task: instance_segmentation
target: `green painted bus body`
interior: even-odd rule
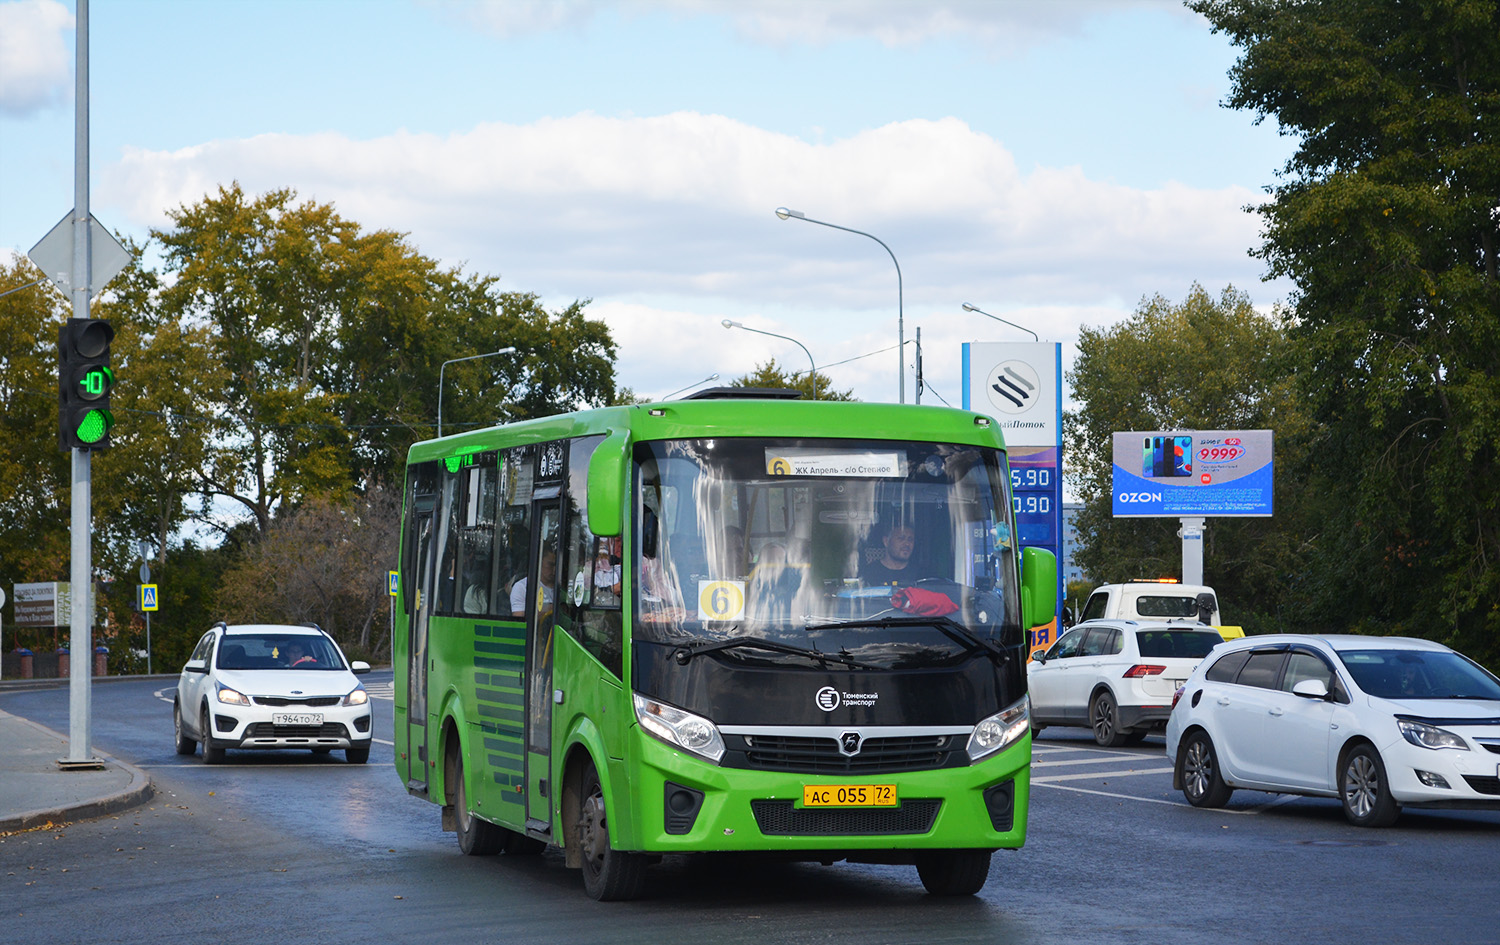
[[[631,699],[633,574],[624,570],[622,679],[566,632],[553,631],[550,753],[528,754],[525,733],[528,691],[525,626],[521,620],[433,616],[429,618],[425,726],[410,716],[411,618],[407,593],[397,597],[392,658],[395,666],[396,766],[409,791],[439,804],[452,804],[453,750],[461,754],[470,809],[485,821],[565,847],[578,769],[588,761],[599,771],[609,812],[610,842],[615,849],[656,854],[719,851],[830,851],[877,860],[895,850],[1018,848],[1026,841],[1031,743],[1029,732],[1009,747],[971,765],[869,777],[835,777],[722,767],[657,739],[637,725]],[[609,408],[478,430],[415,444],[408,457],[409,467],[436,460],[458,465],[480,453],[583,436],[606,435],[591,463],[588,518],[594,534],[621,534],[625,550],[634,546],[630,446],[641,441],[751,436],[886,439],[1004,448],[997,425],[982,415],[953,409],[854,403],[701,400]],[[777,800],[801,809],[804,785],[872,782],[897,783],[902,804],[924,798],[941,802],[930,828],[914,833],[767,835],[757,828],[751,801]],[[689,832],[667,832],[662,799],[669,781],[704,793],[703,806]],[[1013,815],[1008,829],[997,829],[982,797],[985,788],[1008,781],[1013,783]],[[1047,589],[1056,581],[1042,574],[1026,583],[1028,619],[1044,623],[1053,608]],[[402,528],[402,562],[407,562],[408,529]]]

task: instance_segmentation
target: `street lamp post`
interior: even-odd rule
[[[515,352],[517,348],[509,346],[490,353],[447,360],[440,367],[439,393],[438,406],[437,431],[438,438],[442,437],[442,417],[443,383],[444,372],[448,364],[471,360],[482,359]]]
[[[896,269],[898,280],[898,391],[899,403],[905,404],[904,327],[903,297],[902,279],[899,263],[894,254],[886,244],[878,238],[866,232],[810,218],[801,212],[782,207],[774,211],[781,220],[796,219],[829,227],[864,236],[873,240],[882,246],[890,256]]]
[[[1029,329],[984,311],[969,303],[965,302],[961,307],[966,311],[981,314],[1020,330],[1024,331],[1032,335],[1034,340],[1039,341],[1037,333]]]
[[[748,331],[786,340],[798,345],[808,355],[812,371],[811,375],[813,400],[817,400],[817,375],[815,363],[809,350],[799,341],[788,336],[753,328],[731,319],[724,319],[720,322],[725,329],[737,328]]]

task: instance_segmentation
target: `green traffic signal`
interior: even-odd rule
[[[110,365],[110,344],[114,336],[113,328],[106,319],[69,319],[59,329],[58,365],[59,369],[59,447],[65,451],[73,449],[107,449],[114,419],[110,409],[110,396],[115,377]]]

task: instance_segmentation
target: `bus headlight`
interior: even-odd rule
[[[1029,730],[1029,697],[1024,697],[1011,706],[981,721],[975,727],[967,744],[967,753],[973,762],[1010,746],[1019,740]]]
[[[642,728],[662,741],[717,763],[725,752],[725,746],[717,727],[707,719],[646,697],[637,693],[633,697],[636,717]]]

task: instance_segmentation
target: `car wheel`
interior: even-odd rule
[[[589,762],[583,776],[578,828],[584,886],[588,896],[599,901],[613,901],[635,899],[644,886],[645,856],[614,850],[610,844],[607,813],[601,782],[594,765]]]
[[[1118,708],[1113,696],[1108,691],[1102,691],[1095,696],[1090,705],[1089,718],[1096,742],[1104,747],[1118,747],[1125,743],[1126,733],[1121,732],[1119,725]]]
[[[1031,734],[1034,740],[1047,727],[1045,725],[1031,725]]]
[[[345,761],[350,764],[367,764],[371,750],[369,744],[362,747],[352,747],[344,749]]]
[[[213,765],[222,764],[226,756],[224,747],[214,745],[211,736],[211,720],[209,711],[206,704],[202,710],[200,726],[203,750],[202,755],[204,763]]]
[[[1339,788],[1345,814],[1350,823],[1360,827],[1383,827],[1393,825],[1400,813],[1400,808],[1391,794],[1383,763],[1377,750],[1368,745],[1359,745],[1352,749],[1345,758],[1340,770]]]
[[[1146,731],[1131,731],[1126,733],[1125,737],[1124,744],[1129,745],[1138,745],[1144,742],[1149,733]]]
[[[174,732],[176,744],[175,748],[177,755],[191,755],[195,753],[198,741],[186,735],[183,727],[180,703],[174,702],[173,710]]]
[[[454,809],[459,847],[464,854],[472,856],[485,856],[497,854],[503,847],[508,831],[474,816],[468,809],[463,761],[459,756],[454,765]],[[366,758],[369,751],[365,748]]]
[[[1203,730],[1194,730],[1182,743],[1179,753],[1182,777],[1181,781],[1184,795],[1192,806],[1203,808],[1220,808],[1227,803],[1233,791],[1223,780],[1212,741]]]
[[[977,894],[985,884],[989,873],[992,851],[986,850],[945,850],[921,852],[915,861],[919,877],[929,894],[937,896],[956,896]]]

